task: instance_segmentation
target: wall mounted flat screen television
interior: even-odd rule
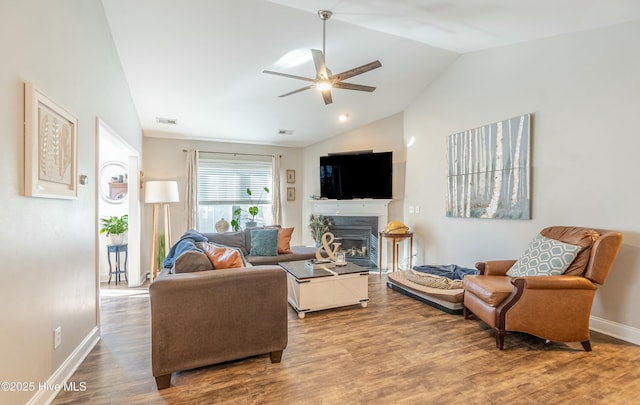
[[[321,198],[334,199],[356,199],[361,198],[392,199],[392,152],[382,152],[380,153],[368,153],[338,154],[320,157],[320,180]]]

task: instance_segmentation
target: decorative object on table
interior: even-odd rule
[[[128,180],[127,167],[124,163],[116,161],[111,161],[103,164],[100,168],[98,182],[100,196],[106,201],[110,203],[121,203],[125,201],[128,194]]]
[[[152,222],[153,226],[152,235],[152,244],[150,278],[152,281],[156,274],[156,270],[161,267],[156,267],[156,263],[157,247],[156,243],[158,231],[157,227],[159,207],[162,207],[164,215],[164,243],[165,249],[171,246],[170,213],[168,203],[179,202],[179,195],[177,181],[147,181],[145,184],[145,203],[153,203],[153,215]]]
[[[294,201],[295,199],[295,187],[288,187],[287,190],[287,201]]]
[[[39,91],[30,83],[25,83],[25,195],[33,197],[69,199],[77,198],[77,183],[78,179],[77,170],[77,133],[78,119]]]
[[[218,233],[224,233],[228,231],[230,227],[230,225],[228,221],[227,221],[223,218],[220,219],[220,220],[215,223],[215,228]]]
[[[399,221],[390,221],[386,226],[383,232],[385,233],[394,234],[403,234],[408,232],[409,228],[403,223]]]
[[[325,258],[326,259],[310,259],[306,261],[305,260],[305,265],[309,268],[313,270],[324,269],[328,269],[335,268],[337,264],[333,261]]]
[[[106,234],[105,236],[110,238],[111,245],[120,245],[124,243],[124,235],[128,229],[128,215],[126,214],[121,216],[113,216],[100,218],[101,227],[99,231],[100,234]]]
[[[336,258],[335,260],[335,264],[338,266],[343,266],[347,265],[347,263],[345,259],[345,253],[341,251],[335,253]]]
[[[295,170],[286,170],[286,177],[287,183],[295,183]]]
[[[330,219],[322,215],[317,215],[311,214],[309,221],[309,226],[313,238],[317,247],[321,246],[322,238],[323,234],[329,231],[330,223]]]
[[[246,188],[246,193],[249,198],[250,202],[250,206],[246,210],[242,208],[238,208],[234,210],[233,214],[233,218],[231,221],[231,226],[234,231],[239,231],[240,227],[240,220],[243,216],[246,220],[244,226],[248,228],[257,226],[256,217],[259,212],[259,208],[257,203],[252,198],[253,194],[250,188]],[[262,190],[261,194],[257,201],[261,201],[264,194],[270,192],[269,188],[265,186]]]
[[[336,258],[335,254],[339,251],[341,243],[334,243],[335,237],[331,232],[327,232],[322,235],[321,242],[322,246],[317,248],[315,254],[317,260],[324,260],[322,253],[323,248],[328,255],[329,259],[335,262]],[[330,246],[333,245],[333,248]]]
[[[507,219],[530,219],[530,125],[531,113],[451,135],[447,139],[448,188],[447,199],[447,216],[452,217],[494,218]]]

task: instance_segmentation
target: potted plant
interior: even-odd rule
[[[100,234],[104,234],[111,239],[111,244],[118,245],[123,244],[124,238],[124,234],[128,229],[128,215],[126,214],[119,217],[115,216],[105,217],[100,219],[101,225],[99,232]]]
[[[245,224],[246,227],[255,227],[257,224],[255,219],[259,212],[259,207],[254,201],[252,197],[252,191],[248,187],[245,192],[249,198],[250,202],[250,206],[246,210],[242,208],[238,208],[234,210],[231,225],[235,232],[240,229],[240,219],[243,215],[246,219]],[[258,201],[260,201],[265,192],[269,193],[270,191],[268,187],[264,187]]]
[[[311,231],[312,236],[318,248],[322,242],[322,235],[330,230],[330,219],[322,215],[317,215],[311,214],[310,216],[309,227]]]

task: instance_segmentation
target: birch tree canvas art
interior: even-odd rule
[[[530,219],[530,123],[531,113],[451,135],[447,139],[448,190],[447,197],[447,216],[451,217],[517,219]]]

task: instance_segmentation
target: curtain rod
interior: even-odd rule
[[[206,151],[198,150],[198,152],[203,153],[226,154],[224,155],[236,155],[255,156],[268,157],[272,157],[277,156],[274,154],[261,154],[247,153],[227,152],[210,151]],[[183,148],[183,152],[187,152],[190,150],[184,149]],[[282,155],[276,155],[279,157],[282,157]]]

